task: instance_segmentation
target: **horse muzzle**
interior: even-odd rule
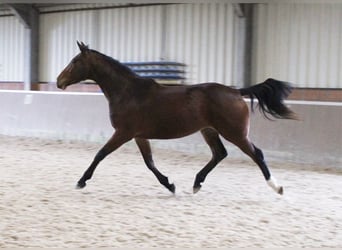
[[[63,79],[57,78],[57,87],[60,89],[65,90],[68,85],[66,81],[63,81]]]
[[[57,84],[57,87],[60,89],[65,90],[67,86],[68,85]]]

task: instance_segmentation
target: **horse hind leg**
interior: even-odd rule
[[[262,151],[258,148],[246,138],[233,143],[236,145],[245,153],[250,156],[253,160],[260,168],[268,185],[276,192],[281,195],[283,194],[283,187],[278,185],[276,179],[272,176],[266,163],[264,159],[264,157]]]
[[[218,134],[215,129],[207,128],[202,130],[201,131],[201,132],[205,140],[209,146],[212,152],[212,158],[201,171],[198,172],[195,179],[193,187],[193,192],[196,193],[200,190],[201,186],[201,184],[205,179],[209,172],[213,170],[217,164],[221,161],[228,155],[226,150],[223,144],[220,139]]]
[[[170,184],[168,178],[161,173],[156,167],[154,164],[153,158],[152,157],[152,153],[149,141],[145,139],[139,138],[135,138],[136,144],[137,144],[145,162],[147,166],[153,173],[157,178],[159,182],[167,188],[170,192],[175,193],[175,186],[174,184]]]

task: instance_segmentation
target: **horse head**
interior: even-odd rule
[[[81,43],[77,41],[77,44],[80,50],[80,53],[73,58],[70,62],[63,70],[59,75],[57,78],[57,87],[64,90],[68,86],[79,82],[88,79],[90,70],[89,57],[90,51],[89,47],[82,42]]]

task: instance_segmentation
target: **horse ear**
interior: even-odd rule
[[[86,45],[82,42],[77,41],[77,44],[81,52],[83,53],[89,50],[89,49],[88,45]]]

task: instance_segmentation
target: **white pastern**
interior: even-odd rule
[[[269,180],[268,179],[267,183],[271,188],[277,192],[277,193],[282,194],[283,190],[282,186],[279,186],[275,178],[271,176]]]

